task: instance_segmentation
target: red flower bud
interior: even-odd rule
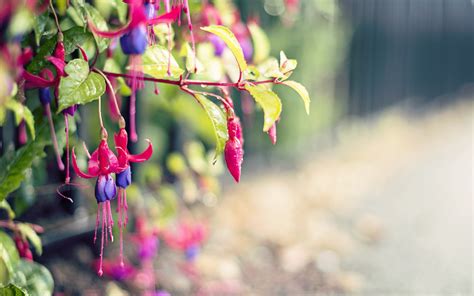
[[[234,137],[229,139],[226,143],[224,152],[226,161],[227,167],[229,171],[234,178],[236,182],[240,181],[241,170],[241,166],[243,161],[243,156],[244,152],[241,143],[238,138]]]
[[[268,131],[269,132],[267,132],[270,139],[273,145],[275,145],[277,140],[277,135],[276,122],[275,122]]]

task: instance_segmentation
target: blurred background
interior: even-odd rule
[[[205,115],[187,99],[179,99],[176,89],[163,87],[155,98],[153,84],[140,96],[138,112],[144,123],[138,128],[156,143],[155,160],[163,164],[162,171],[154,166],[137,167],[136,179],[148,185],[148,190],[132,187],[129,194],[132,203],[138,204],[131,214],[139,217],[147,207],[154,225],[161,226],[177,211],[178,205],[187,205],[184,214],[206,223],[207,235],[192,268],[179,265],[179,254],[164,245],[155,259],[156,278],[146,279],[146,269],[131,281],[114,274],[99,280],[90,264],[98,253],[91,244],[91,232],[95,220],[92,194],[74,188],[75,204],[57,200],[54,184],[34,187],[43,203],[25,212],[21,218],[46,226],[43,238],[45,252],[38,260],[52,271],[57,293],[67,295],[137,295],[144,282],[151,281],[174,295],[469,295],[473,294],[472,215],[472,158],[474,75],[474,3],[469,0],[237,0],[233,4],[240,10],[243,21],[257,20],[269,36],[272,57],[284,50],[287,56],[299,60],[293,78],[306,86],[312,100],[310,116],[306,115],[299,99],[293,91],[280,86],[275,87],[283,102],[283,111],[278,128],[278,142],[274,146],[260,129],[263,116],[260,111],[246,113],[245,97],[234,99],[242,108],[241,116],[245,135],[245,157],[241,182],[236,185],[228,174],[222,174],[222,159],[213,167],[203,151],[213,145],[213,136],[200,123]],[[79,134],[94,147],[94,120],[80,124]],[[28,196],[32,184],[22,186],[24,198],[13,201],[17,209],[36,202]],[[188,168],[204,172],[197,185],[189,180]],[[107,258],[113,261],[117,253],[117,243],[107,249]],[[50,174],[50,183],[63,178]],[[213,1],[217,7],[229,1]],[[129,245],[125,253],[134,253]],[[190,130],[199,136],[190,136]]]

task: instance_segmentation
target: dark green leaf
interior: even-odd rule
[[[38,73],[44,68],[51,63],[44,58],[51,55],[52,55],[53,52],[56,44],[56,37],[52,37],[43,41],[36,54],[30,63],[27,67],[27,69],[29,72],[37,74]]]
[[[108,28],[107,23],[98,11],[91,5],[87,3],[86,2],[84,7],[87,14],[87,17],[99,30],[104,31],[108,31]],[[106,50],[110,43],[110,40],[107,38],[103,38],[98,36],[94,34],[94,36],[99,52]]]
[[[4,200],[8,194],[18,188],[25,177],[25,171],[31,167],[32,163],[35,158],[44,156],[44,148],[48,143],[48,138],[49,132],[46,124],[43,124],[38,130],[37,139],[27,142],[27,144],[19,149],[15,152],[5,154],[0,160],[0,166],[3,170],[0,170],[0,201]]]
[[[89,40],[93,39],[93,35],[82,27],[78,26],[71,28],[63,32],[64,36],[64,45],[66,54],[70,54],[75,50],[77,49],[77,45],[82,45],[89,41]]]

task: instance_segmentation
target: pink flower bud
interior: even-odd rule
[[[234,137],[230,137],[226,143],[224,152],[226,161],[227,167],[229,171],[234,178],[236,182],[240,181],[241,170],[241,166],[243,161],[243,156],[244,152],[241,143],[238,138]]]

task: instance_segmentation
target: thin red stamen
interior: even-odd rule
[[[59,170],[64,170],[64,165],[61,158],[58,145],[54,124],[52,118],[50,105],[49,103],[45,105],[45,112],[48,119],[48,123],[50,128],[50,132],[53,144],[54,151],[56,156],[56,159]]]

